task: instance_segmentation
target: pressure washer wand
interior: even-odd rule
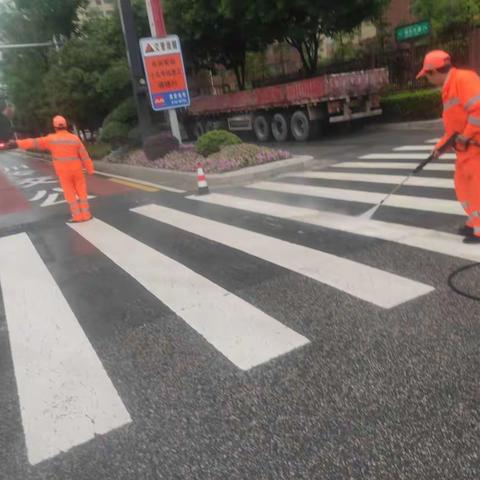
[[[359,216],[362,218],[371,218],[382,205],[402,187],[406,184],[411,177],[421,172],[425,167],[428,164],[437,157],[436,153],[434,151],[429,157],[424,160],[399,184],[380,202],[369,210],[361,215]],[[456,141],[458,134],[456,133],[450,137],[438,150],[439,155],[443,154],[447,150],[455,146]]]

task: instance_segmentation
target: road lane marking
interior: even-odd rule
[[[391,308],[433,291],[433,287],[347,259],[317,250],[288,242],[247,230],[179,211],[156,205],[149,205],[133,209],[132,211],[235,249],[308,277],[383,308]]]
[[[154,192],[158,192],[160,188],[156,188],[148,186],[147,186],[131,181],[129,181],[121,179],[114,178],[110,178],[109,181],[126,186],[130,187],[131,188],[140,190],[152,193]]]
[[[2,289],[26,443],[30,464],[36,464],[88,441],[99,435],[128,424],[131,419],[108,375],[59,288],[27,235],[23,233],[0,239],[0,282]]]
[[[107,173],[96,170],[94,174],[105,177],[112,178],[129,181],[149,187],[152,187],[161,190],[177,193],[185,193],[185,191],[178,189],[155,183],[123,176],[109,173]]]
[[[369,204],[378,204],[387,197],[385,193],[370,192],[347,189],[292,184],[276,182],[260,182],[244,187],[253,190],[260,190],[281,193],[309,196],[320,198],[354,202]],[[402,195],[393,195],[383,204],[386,206],[424,211],[457,215],[465,215],[465,211],[457,201],[425,197],[421,197]]]
[[[242,370],[248,370],[310,343],[308,339],[292,330],[240,298],[174,260],[96,218],[90,222],[82,224],[73,224],[69,226],[82,236],[172,310],[234,364]]]
[[[417,166],[417,162],[345,162],[333,165],[329,168],[347,168],[370,169],[396,169],[400,170],[404,169],[410,172]],[[451,163],[430,163],[423,169],[426,171],[444,171],[453,172],[455,169],[455,165]]]
[[[396,185],[405,180],[405,176],[397,175],[383,175],[356,173],[335,172],[325,171],[309,171],[297,173],[286,174],[285,177],[303,178],[310,179],[319,179],[334,180],[358,182],[373,183]],[[412,177],[404,184],[409,186],[430,187],[452,189],[454,188],[454,183],[453,179],[447,179],[424,177]]]
[[[375,220],[371,220],[307,208],[285,205],[262,200],[250,199],[222,194],[211,194],[207,196],[191,196],[186,198],[195,201],[230,208],[238,209],[243,211],[291,220],[357,235],[389,241],[424,250],[473,261],[480,261],[480,249],[475,245],[464,244],[461,236],[434,230]]]

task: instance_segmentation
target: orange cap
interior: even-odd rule
[[[67,127],[67,123],[66,119],[62,116],[58,115],[59,116],[55,116],[53,120],[53,125],[55,129],[66,129]]]
[[[418,79],[426,75],[428,71],[436,70],[451,64],[451,59],[450,55],[446,52],[441,50],[436,50],[430,52],[426,54],[422,70],[419,73],[416,78]]]

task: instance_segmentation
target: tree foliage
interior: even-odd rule
[[[246,81],[245,75],[246,53],[250,51],[258,51],[266,46],[272,37],[259,17],[254,7],[254,1],[240,2],[233,0],[165,0],[166,19],[170,30],[176,33],[181,37],[183,45],[191,63],[197,67],[204,67],[214,70],[217,63],[234,72],[240,89],[244,89]]]
[[[108,18],[99,14],[84,15],[81,22],[78,17],[85,0],[12,0],[0,9],[0,28],[6,41],[13,43],[29,43],[35,41],[48,41],[54,36],[63,39],[63,46],[57,52],[53,49],[36,49],[14,50],[8,52],[2,69],[9,96],[17,107],[18,117],[16,123],[31,131],[38,131],[49,125],[51,115],[60,112],[81,128],[97,129],[107,114],[132,94],[120,18],[118,12]],[[133,0],[139,36],[148,36],[148,22],[144,0]]]
[[[389,0],[318,0],[314,1],[308,0],[252,0],[255,5],[258,17],[262,18],[263,28],[280,41],[286,41],[299,52],[305,71],[309,74],[314,74],[317,69],[319,58],[319,51],[322,36],[335,36],[342,33],[350,33],[366,21],[372,21],[379,18]]]
[[[25,43],[50,41],[54,35],[69,38],[75,31],[77,23],[79,8],[85,4],[85,0],[11,0],[0,4],[0,30],[3,40],[10,43]],[[2,68],[9,95],[17,107],[18,117],[19,122],[31,130],[40,130],[44,123],[43,118],[51,112],[47,103],[43,80],[51,64],[49,52],[47,49],[24,49],[5,52]]]
[[[447,38],[454,36],[464,36],[466,30],[476,25],[480,24],[480,0],[413,0],[412,5],[412,12],[419,18],[425,18],[431,20],[434,36]]]

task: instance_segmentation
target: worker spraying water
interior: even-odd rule
[[[457,69],[452,64],[450,55],[443,51],[437,50],[428,53],[424,60],[424,64],[416,79],[426,77],[430,83],[438,87],[442,87],[443,111],[443,117],[445,133],[435,147],[431,155],[424,161],[380,203],[365,213],[362,217],[371,218],[381,205],[415,174],[420,172],[428,162],[436,159],[447,150],[454,148],[457,153],[457,158],[455,172],[455,189],[457,198],[467,214],[466,224],[460,227],[458,233],[465,236],[464,243],[480,243],[480,77],[473,71]]]

